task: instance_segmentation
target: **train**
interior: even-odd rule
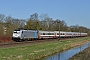
[[[13,31],[12,40],[15,41],[19,41],[28,40],[37,39],[41,39],[54,38],[52,39],[57,38],[65,38],[78,37],[85,37],[89,34],[85,33],[79,32],[72,32],[58,31],[49,31],[35,30],[30,30],[22,29],[18,29]]]

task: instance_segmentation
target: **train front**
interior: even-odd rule
[[[20,35],[21,36],[20,30],[15,30],[13,31],[12,40],[17,41],[21,40],[20,39]]]

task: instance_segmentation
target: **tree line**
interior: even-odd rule
[[[30,16],[28,19],[22,19],[14,18],[10,16],[5,16],[4,14],[0,14],[0,29],[1,27],[0,31],[0,35],[12,35],[14,29],[22,28],[25,29],[40,30],[54,31],[58,31],[58,30],[62,31],[75,32],[83,32],[88,33],[89,37],[90,35],[90,29],[86,27],[77,25],[67,26],[66,22],[64,20],[56,19],[55,20],[48,16],[48,14],[41,14],[39,17],[37,13],[35,13],[31,15]]]

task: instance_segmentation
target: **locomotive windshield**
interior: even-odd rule
[[[14,30],[13,34],[14,33],[20,33],[20,30]]]
[[[20,33],[20,31],[14,31],[14,33]]]

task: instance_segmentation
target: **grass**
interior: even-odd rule
[[[60,41],[62,40],[52,42],[48,42],[37,44],[32,45],[28,46],[16,47],[10,48],[6,48],[0,49],[0,60],[37,60],[44,57],[51,55],[55,53],[63,51],[71,48],[85,43],[89,41],[90,37],[86,37],[84,38],[77,38],[68,40],[64,40]]]

